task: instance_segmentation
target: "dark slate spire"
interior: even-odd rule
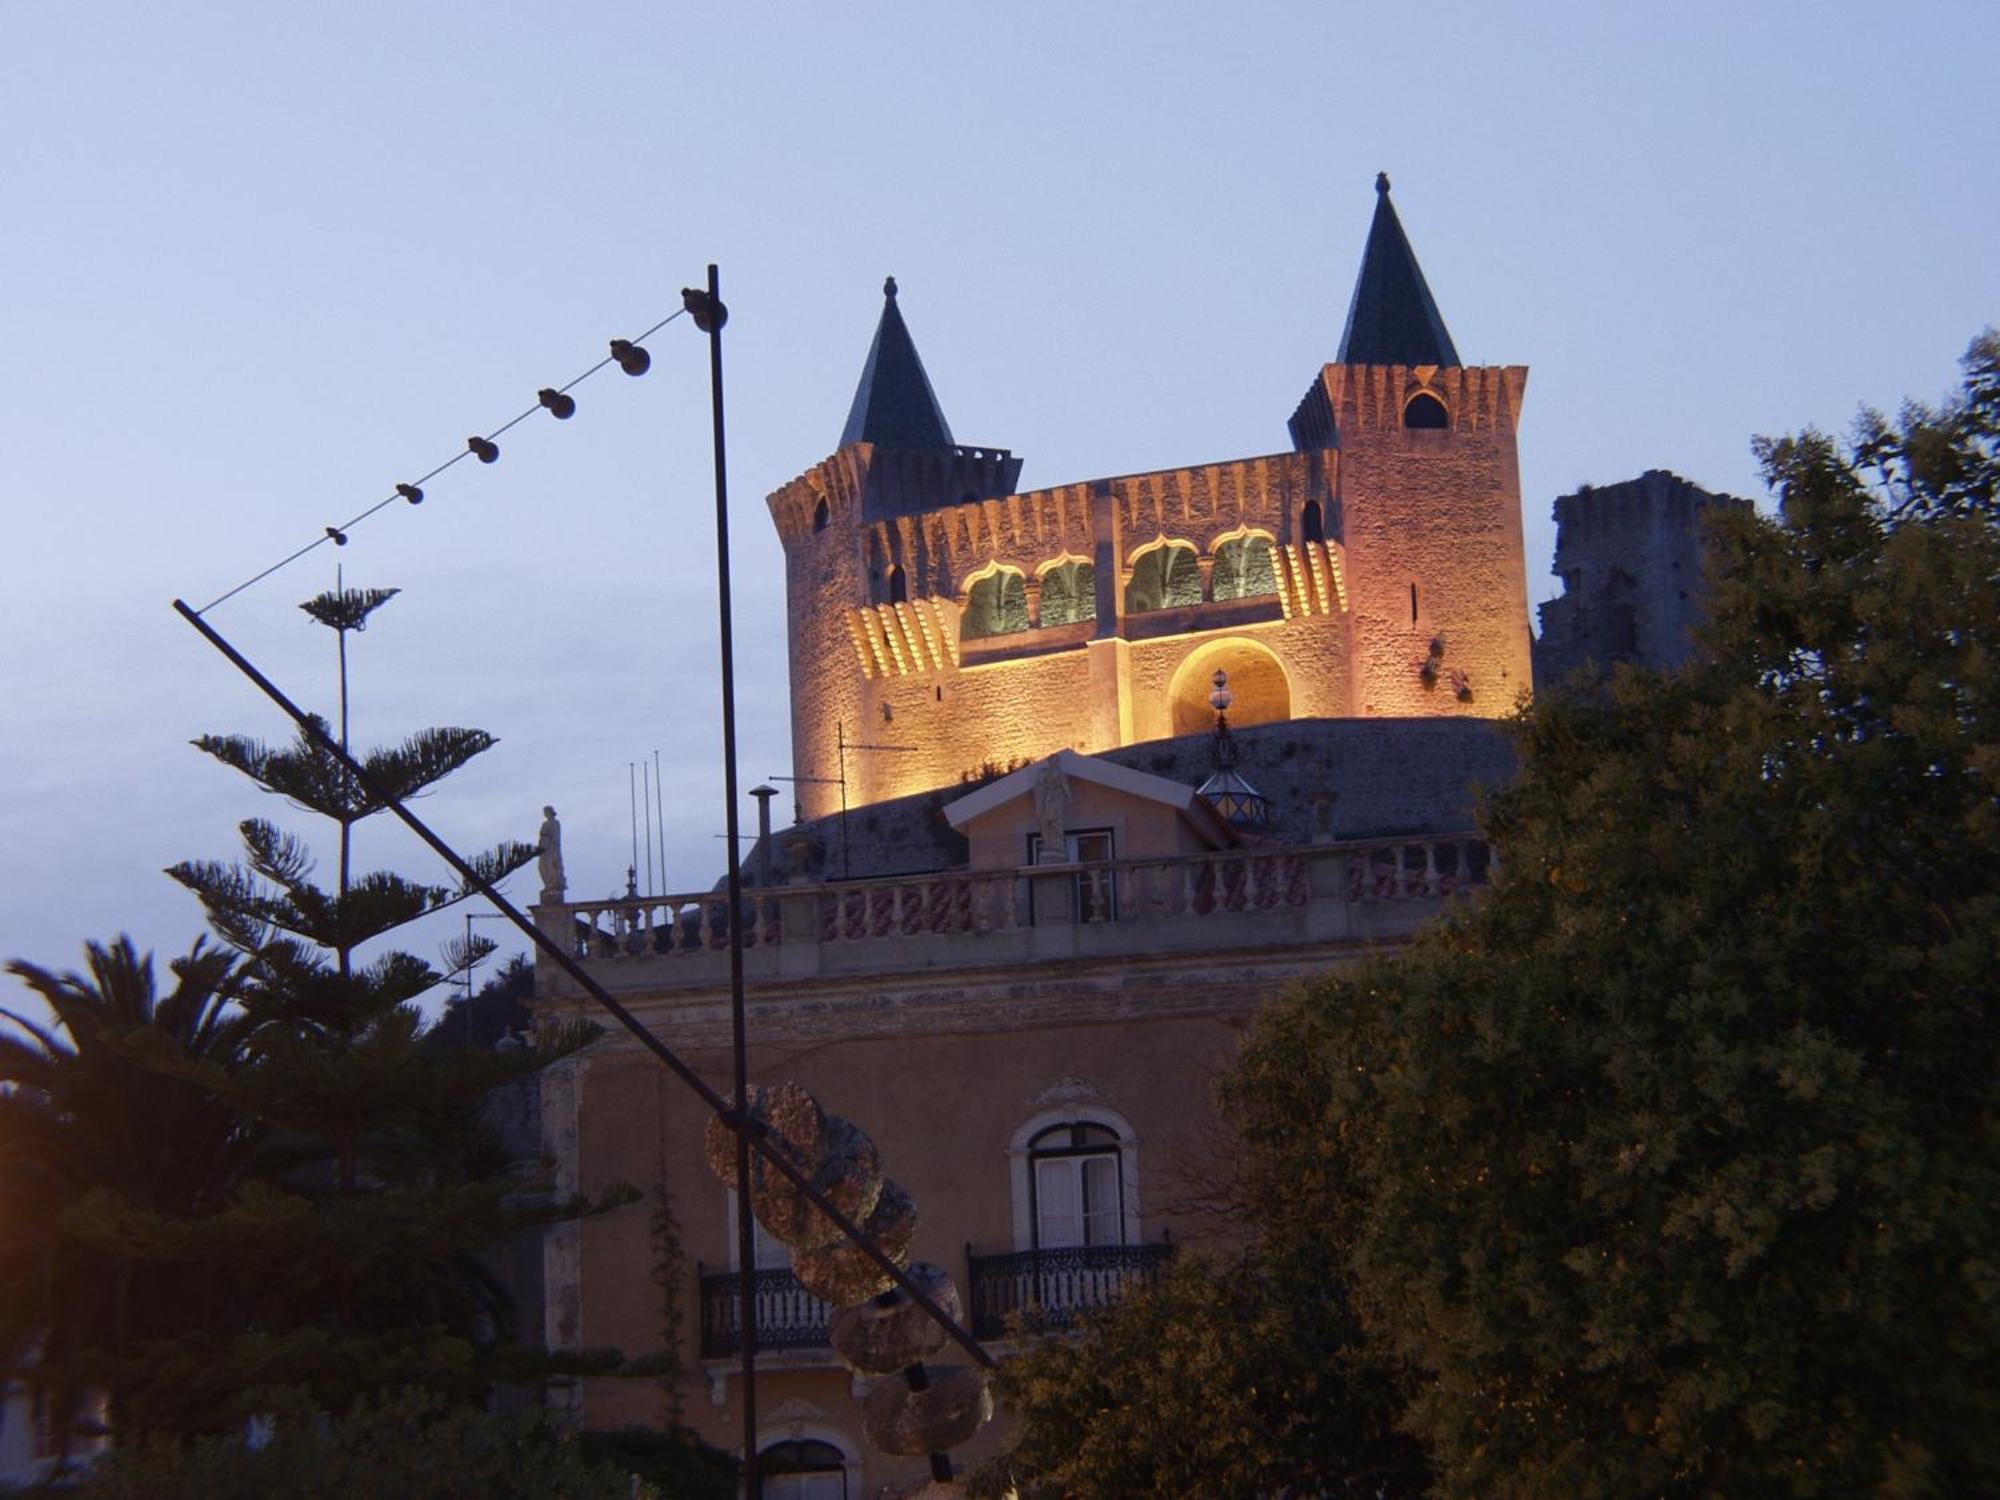
[[[892,276],[884,284],[885,304],[841,438],[841,446],[861,441],[904,451],[950,450],[955,444],[897,304],[897,284]]]
[[[1458,366],[1460,360],[1389,197],[1389,180],[1384,172],[1376,177],[1377,202],[1336,362],[1343,364]]]

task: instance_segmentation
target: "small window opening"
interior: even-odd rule
[[[1024,576],[1016,570],[1005,569],[977,580],[971,585],[961,616],[960,639],[969,639],[1011,633],[1028,629],[1030,625]]]
[[[1218,601],[1276,594],[1277,586],[1273,549],[1268,539],[1258,536],[1227,539],[1218,545],[1215,553],[1212,584],[1212,598]]]
[[[1040,626],[1051,626],[1071,624],[1095,619],[1095,582],[1093,565],[1087,562],[1074,562],[1052,568],[1042,575]]]
[[[1322,508],[1316,500],[1309,500],[1303,510],[1301,527],[1303,538],[1307,543],[1324,543],[1325,539],[1324,533]]]
[[[1135,613],[1200,604],[1202,600],[1202,584],[1197,556],[1193,546],[1177,543],[1148,550],[1138,558],[1126,587],[1126,613]]]
[[[825,530],[829,523],[830,513],[827,502],[822,498],[816,506],[813,518],[813,531],[818,532]]]
[[[898,603],[907,601],[907,585],[905,573],[900,566],[891,565],[887,572],[887,598],[890,603]]]
[[[1417,583],[1413,582],[1409,585],[1410,595],[1410,602],[1411,620],[1413,624],[1417,623],[1419,614]]]
[[[1403,415],[1403,426],[1412,429],[1446,429],[1449,425],[1448,413],[1442,402],[1428,392],[1419,392],[1406,404]]]

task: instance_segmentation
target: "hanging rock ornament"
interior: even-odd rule
[[[968,1442],[992,1415],[992,1399],[983,1373],[964,1366],[915,1366],[902,1379],[884,1381],[869,1392],[862,1402],[864,1431],[875,1448],[891,1456],[913,1457],[936,1453]]]
[[[928,1456],[933,1479],[906,1494],[927,1499],[958,1495],[947,1450],[968,1441],[993,1414],[986,1373],[963,1366],[928,1367],[924,1359],[942,1349],[947,1337],[942,1326],[865,1253],[799,1188],[760,1155],[752,1157],[749,1206],[758,1223],[790,1249],[793,1274],[803,1289],[834,1308],[828,1340],[841,1361],[857,1374],[885,1376],[863,1400],[863,1427],[875,1448],[893,1456]],[[963,1303],[948,1273],[933,1265],[908,1261],[919,1219],[911,1195],[882,1176],[879,1154],[870,1138],[853,1123],[826,1113],[810,1093],[793,1083],[748,1088],[745,1116],[763,1129],[765,1139],[949,1317],[958,1321]],[[736,1134],[719,1116],[704,1126],[704,1154],[710,1168],[725,1185],[736,1182]]]
[[[831,1319],[828,1341],[838,1358],[851,1370],[868,1376],[898,1373],[940,1351],[948,1340],[942,1326],[900,1288],[893,1288],[857,1304],[841,1308]],[[925,1261],[907,1267],[911,1279],[954,1320],[961,1319],[961,1303],[957,1289],[947,1271]]]
[[[793,1250],[792,1272],[806,1291],[840,1309],[887,1292],[896,1283],[873,1259],[843,1237],[828,1245]],[[880,1250],[900,1268],[907,1267],[919,1217],[912,1199],[900,1186],[885,1178],[875,1207],[858,1225]]]

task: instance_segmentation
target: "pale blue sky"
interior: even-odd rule
[[[890,273],[955,434],[1024,454],[1026,486],[1284,449],[1289,411],[1336,344],[1381,168],[1464,358],[1532,367],[1520,436],[1532,599],[1547,597],[1552,497],[1660,465],[1712,487],[1757,494],[1750,434],[1847,423],[1857,403],[1943,394],[1968,337],[2000,316],[2000,189],[1993,84],[2000,6],[1966,5],[862,5],[25,4],[0,2],[0,340],[6,587],[0,591],[0,953],[67,967],[84,939],[123,931],[173,952],[201,929],[195,903],[156,871],[179,857],[224,857],[260,794],[185,745],[204,730],[284,733],[273,712],[167,608],[177,594],[199,605],[357,511],[668,312],[713,258],[726,283],[745,784],[787,769],[781,571],[761,496],[833,446]],[[663,333],[644,381],[599,374],[566,426],[540,415],[504,437],[497,467],[464,464],[360,528],[340,556],[350,581],[406,589],[357,646],[357,730],[364,739],[424,723],[478,723],[503,743],[425,804],[455,839],[532,838],[544,800],[563,810],[574,893],[609,894],[628,859],[626,765],[660,747],[671,770],[667,863],[675,886],[706,884],[720,864],[706,362],[684,322]],[[330,643],[292,606],[333,581],[330,546],[215,611],[213,622],[304,700],[331,702]],[[430,856],[388,828],[364,852],[419,874]]]

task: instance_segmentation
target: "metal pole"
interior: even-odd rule
[[[748,1110],[747,1045],[743,962],[741,878],[726,463],[723,372],[721,334],[727,315],[720,295],[718,266],[707,266],[706,308],[694,307],[695,322],[709,334],[712,407],[722,724],[725,795],[728,915],[734,1102],[737,1111]],[[749,1141],[739,1132],[736,1142],[738,1286],[744,1494],[747,1500],[761,1500],[762,1491],[757,1450],[755,1368],[757,1345],[755,1322],[756,1278]]]
[[[738,1138],[747,1140],[766,1168],[784,1178],[838,1228],[844,1237],[908,1296],[973,1359],[987,1369],[997,1368],[997,1361],[941,1305],[844,1212],[782,1150],[764,1138],[765,1128],[710,1087],[693,1068],[643,1025],[633,1013],[583,968],[572,950],[575,937],[566,933],[567,946],[548,936],[499,891],[494,881],[471,865],[407,807],[402,799],[335,743],[321,720],[307,714],[184,601],[176,599],[171,607],[292,720],[304,738],[343,767],[348,775],[428,846],[471,888],[485,897],[500,918],[506,920],[703,1102],[716,1118]]]

